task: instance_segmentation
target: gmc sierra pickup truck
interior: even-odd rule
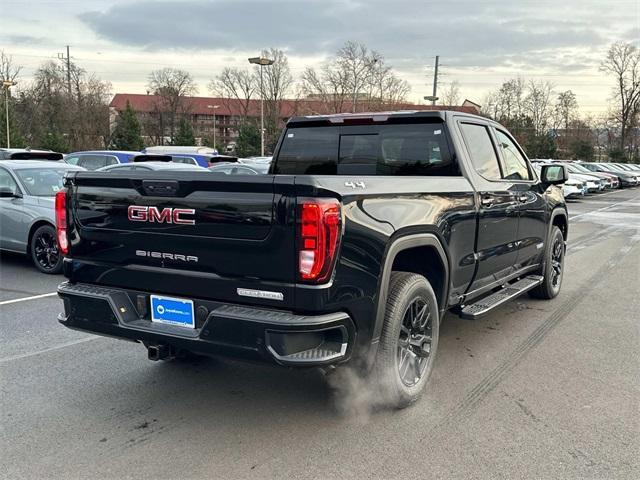
[[[56,198],[57,230],[67,280],[57,288],[65,307],[58,320],[66,327],[143,343],[151,360],[170,359],[185,353],[234,356],[297,367],[353,366],[394,406],[404,407],[417,399],[427,383],[437,351],[440,320],[447,310],[472,320],[524,292],[542,299],[554,298],[560,290],[569,219],[560,187],[568,175],[561,164],[543,165],[538,178],[521,148],[503,126],[484,118],[451,111],[368,113],[291,118],[281,136],[268,175],[217,175],[209,171],[135,172],[118,173],[80,172],[70,174]]]

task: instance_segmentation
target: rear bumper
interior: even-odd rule
[[[64,312],[57,317],[60,323],[70,328],[107,336],[141,342],[148,346],[165,347],[177,350],[186,350],[205,355],[238,357],[290,366],[321,366],[345,362],[350,358],[356,337],[355,325],[347,313],[339,312],[312,316],[295,314],[290,312],[193,299],[196,316],[194,329],[151,322],[149,312],[149,293],[102,287],[86,284],[64,282],[58,286],[58,293],[64,303]]]

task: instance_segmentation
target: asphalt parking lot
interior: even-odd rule
[[[370,412],[366,400],[356,394],[335,396],[320,373],[206,359],[188,363],[150,363],[141,345],[69,331],[55,321],[62,304],[56,295],[23,299],[54,292],[61,278],[41,275],[22,257],[3,254],[0,261],[0,381],[1,385],[0,478],[389,478],[640,478],[640,188],[607,193],[569,202],[570,234],[563,290],[554,301],[537,301],[524,297],[473,323],[450,315],[443,322],[438,356],[430,387],[418,404],[399,412]]]

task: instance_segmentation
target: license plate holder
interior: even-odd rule
[[[151,309],[151,318],[152,322],[159,323],[187,328],[195,329],[195,318],[193,300],[157,295],[150,295]]]

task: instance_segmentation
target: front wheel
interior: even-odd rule
[[[543,280],[541,284],[529,292],[531,297],[542,299],[552,299],[556,297],[560,291],[564,272],[565,245],[564,238],[561,231],[557,226],[553,226],[551,231],[550,240],[545,253],[545,267]]]
[[[62,271],[63,257],[59,250],[56,237],[56,232],[53,226],[47,225],[42,225],[33,234],[30,243],[30,254],[35,266],[43,273],[52,274],[57,274]]]
[[[439,313],[436,299],[433,289],[425,277],[410,272],[392,272],[383,328],[375,362],[371,374],[381,398],[386,405],[398,408],[404,408],[417,400],[423,392],[432,370],[437,349],[439,333]]]

